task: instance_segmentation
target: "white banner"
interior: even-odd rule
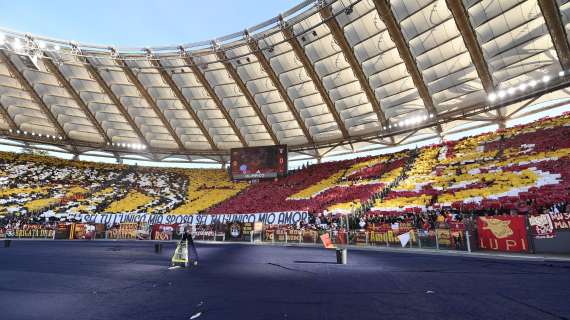
[[[545,239],[554,238],[555,236],[554,226],[551,217],[551,215],[547,214],[540,214],[542,215],[535,216],[529,215],[528,220],[529,218],[529,223],[532,233],[536,239]]]
[[[67,219],[72,219],[79,220],[84,223],[100,223],[108,225],[112,225],[120,223],[135,223],[142,222],[150,224],[178,224],[207,225],[218,223],[232,223],[236,222],[249,223],[261,222],[267,224],[293,225],[300,221],[304,221],[308,222],[308,212],[304,211],[291,211],[289,212],[257,213],[253,214],[203,214],[185,215],[163,214],[67,214],[55,215],[62,217],[67,217]]]

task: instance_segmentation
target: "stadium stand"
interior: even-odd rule
[[[44,214],[48,216],[58,213],[157,213],[190,214],[203,212],[219,214],[295,211],[307,211],[313,214],[348,212],[366,213],[368,217],[423,213],[446,208],[455,212],[500,213],[537,213],[545,207],[569,201],[570,161],[570,115],[566,114],[559,117],[542,119],[533,123],[413,150],[406,150],[392,154],[311,165],[286,177],[257,183],[231,182],[225,170],[199,169],[164,169],[63,160],[55,158],[25,154],[0,153],[0,214]]]
[[[272,181],[264,181],[252,186],[235,197],[208,211],[212,213],[241,213],[291,211],[300,210],[312,213],[320,213],[326,210],[347,211],[358,209],[375,194],[382,190],[384,186],[394,180],[402,169],[406,152],[389,156],[371,157],[312,165],[285,178]]]
[[[450,207],[463,212],[480,211],[535,213],[545,206],[568,200],[568,162],[569,142],[567,137],[570,132],[568,126],[570,122],[568,114],[561,117],[543,119],[535,123],[468,138],[438,146],[424,148],[406,179],[385,198],[375,202],[373,213],[394,214],[403,211],[425,211],[429,208],[439,208]]]
[[[179,214],[201,212],[235,195],[248,186],[247,182],[233,182],[229,180],[227,172],[223,170],[188,169],[190,170],[181,170],[182,173],[188,176],[188,190],[184,202],[178,207],[174,209],[171,213]]]
[[[427,319],[570,319],[570,276],[570,0],[295,0],[293,8],[285,8],[277,1],[259,1],[251,9],[244,1],[200,3],[180,1],[151,6],[139,0],[126,7],[112,3],[38,3],[17,8],[23,1],[5,1],[0,6],[11,26],[0,26],[0,151],[0,166],[0,315],[5,319],[79,318],[86,319],[408,319],[420,316]],[[208,39],[171,39],[187,33],[193,38],[212,26],[228,26],[231,15],[241,18],[239,29]],[[31,22],[34,27],[89,40],[83,42],[11,29]],[[246,19],[263,14],[262,5],[281,11],[276,16],[249,24]],[[95,32],[109,35],[105,27],[120,31],[104,43],[90,42]],[[189,13],[209,18],[194,20]],[[88,36],[77,34],[83,26]]]
[[[0,213],[33,213],[37,214],[74,213],[163,213],[183,214],[198,213],[234,195],[248,186],[247,182],[230,182],[226,171],[206,169],[171,169],[145,168],[65,160],[48,157],[23,154],[1,153],[0,175]]]

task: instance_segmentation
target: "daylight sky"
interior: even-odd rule
[[[0,26],[6,28],[24,32],[75,41],[118,46],[153,46],[194,42],[211,39],[238,31],[272,18],[298,4],[301,0],[164,0],[157,1],[143,0],[98,0],[94,1],[48,0],[0,0]]]

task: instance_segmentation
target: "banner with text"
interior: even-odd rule
[[[555,233],[553,224],[551,218],[550,214],[540,214],[542,215],[529,216],[529,223],[532,235],[537,239],[547,239],[555,237]]]
[[[528,252],[527,236],[525,222],[525,216],[496,216],[494,217],[479,217],[477,222],[478,226],[479,246],[481,249],[490,250],[516,252]]]
[[[53,239],[54,234],[54,230],[50,229],[40,228],[30,228],[26,229],[19,229],[7,230],[5,237],[8,238],[36,238],[49,239]]]
[[[158,214],[70,214],[66,215],[67,219],[73,219],[81,221],[83,223],[100,223],[108,225],[113,225],[123,223],[147,223],[151,225],[158,224],[184,224],[201,225],[262,222],[269,225],[294,225],[298,222],[303,221],[308,221],[308,212],[304,211],[292,211],[290,212],[256,213],[254,214],[200,214],[188,215]]]
[[[565,230],[570,230],[570,213],[550,213],[550,217],[553,225],[554,230],[560,231]]]

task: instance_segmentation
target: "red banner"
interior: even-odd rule
[[[332,243],[332,242],[328,233],[326,233],[320,236],[320,237],[323,244],[325,248],[330,249],[335,247]]]
[[[174,238],[173,236],[176,230],[177,225],[167,224],[155,224],[152,226],[151,239],[154,240],[171,240]]]
[[[479,246],[481,249],[498,251],[517,252],[527,252],[528,250],[527,235],[525,225],[525,216],[496,216],[494,217],[479,217],[477,222],[478,226]]]

